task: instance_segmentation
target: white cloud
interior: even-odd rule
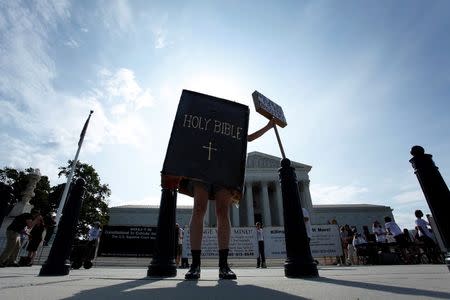
[[[110,1],[104,1],[99,5],[100,9],[99,11],[105,28],[109,30],[113,35],[120,35],[126,32],[134,30],[133,19],[133,13],[127,1],[115,0]]]
[[[161,28],[158,28],[154,30],[153,31],[155,38],[155,47],[156,49],[160,49],[166,47],[167,45],[166,39],[167,37],[167,30],[165,30]]]
[[[52,91],[51,82],[55,75],[53,60],[47,55],[49,32],[55,27],[58,22],[67,20],[69,15],[68,11],[69,5],[62,0],[56,5],[44,1],[40,1],[21,5],[21,1],[7,1],[0,12],[1,19],[0,38],[1,49],[0,62],[0,90],[11,99],[20,106],[25,105],[21,110],[26,109],[31,106],[40,104],[38,100]]]
[[[350,185],[342,186],[333,185],[335,186],[327,186],[319,184],[311,184],[310,190],[313,204],[339,204],[362,203],[367,203],[370,201],[366,201],[361,197],[368,192],[368,188]]]
[[[64,43],[64,45],[65,45],[71,48],[79,48],[79,43],[75,40],[72,38],[69,39],[69,40]]]
[[[42,148],[43,148],[42,144],[36,144],[25,142],[19,138],[13,137],[5,133],[0,134],[0,138],[5,145],[9,147],[0,147],[0,156],[9,159],[7,164],[0,166],[2,168],[6,166],[19,169],[24,169],[31,166],[31,167],[40,169],[41,173],[49,177],[52,182],[60,181],[57,176],[57,170],[61,162],[56,160],[52,152],[43,151]],[[9,153],[10,149],[14,149],[14,156]]]
[[[104,90],[104,95],[109,101],[113,102],[113,110],[115,114],[122,114],[128,111],[129,109],[134,110],[138,110],[142,108],[151,106],[153,103],[153,98],[149,89],[142,89],[136,81],[133,70],[123,68],[118,70],[114,75],[108,70],[101,70],[100,74],[102,78],[102,87]],[[119,102],[125,99],[125,103],[121,103]]]
[[[418,190],[413,190],[405,191],[401,193],[394,196],[393,199],[397,204],[405,204],[422,203],[424,198],[422,191],[417,189]]]
[[[53,58],[49,53],[52,43],[52,30],[57,30],[58,24],[68,22],[70,16],[69,5],[62,0],[57,3],[42,1],[24,5],[18,1],[10,1],[2,5],[0,12],[0,110],[2,114],[0,121],[2,142],[0,146],[0,167],[7,166],[18,168],[36,167],[53,180],[57,177],[57,166],[65,164],[68,159],[72,159],[75,152],[80,132],[90,110],[94,111],[82,151],[86,153],[100,151],[105,143],[117,143],[130,144],[138,146],[148,139],[149,132],[144,130],[144,119],[141,110],[152,105],[154,101],[150,90],[139,85],[132,70],[122,69],[111,71],[106,70],[99,74],[97,87],[74,96],[68,94],[64,91],[55,89],[53,82],[58,73]],[[70,40],[67,46],[78,46],[76,40]]]
[[[414,229],[415,226],[414,219],[415,221],[414,212],[413,210],[412,213],[398,211],[394,211],[395,222],[398,224],[401,229],[406,228],[410,229]]]

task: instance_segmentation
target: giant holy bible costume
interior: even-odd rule
[[[170,178],[171,186],[179,188],[179,192],[191,195],[185,184],[190,180],[195,180],[223,187],[234,191],[233,197],[236,202],[241,198],[244,180],[249,114],[248,106],[231,101],[183,89],[178,107],[171,134],[162,171],[163,186],[165,182],[164,178]]]

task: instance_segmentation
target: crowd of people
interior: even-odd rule
[[[50,213],[46,215],[42,215],[40,211],[36,209],[32,209],[30,213],[23,213],[15,217],[11,223],[6,229],[6,244],[0,256],[0,268],[7,267],[11,267],[32,266],[39,248],[43,246],[48,246],[53,235],[56,225],[56,213]],[[86,245],[84,248],[84,255],[92,260],[95,255],[95,251],[101,234],[100,222],[93,223],[89,231]]]
[[[29,266],[33,265],[37,250],[42,244],[48,243],[49,238],[55,225],[55,214],[45,216],[41,215],[39,210],[34,209],[29,213],[24,213],[16,216],[6,230],[6,245],[0,257],[0,267],[6,267]],[[25,250],[27,254],[18,258],[21,249]]]
[[[403,230],[388,216],[384,218],[384,224],[375,219],[370,230],[369,226],[364,226],[361,234],[356,227],[347,224],[340,226],[340,236],[344,255],[336,258],[335,264],[342,265],[367,264],[380,264],[383,256],[395,255],[399,260],[398,262],[406,264],[421,263],[442,263],[442,257],[429,223],[423,219],[424,213],[420,210],[415,210],[415,228],[412,232],[405,228]],[[6,245],[0,256],[0,267],[21,266],[32,266],[39,246],[47,244],[55,226],[55,214],[43,217],[38,210],[33,210],[29,213],[24,213],[16,217],[7,228],[6,237]],[[177,267],[184,268],[189,267],[188,263],[183,261],[183,255],[182,250],[184,230],[176,223],[176,235],[175,262]],[[258,247],[257,268],[266,268],[266,261],[264,247],[264,236],[261,222],[255,224]],[[87,248],[91,250],[90,260],[95,256],[95,251],[101,232],[100,222],[94,222],[88,234]],[[307,210],[303,210],[304,220],[309,241],[311,237],[311,226],[309,220],[309,214]],[[20,249],[27,251],[27,255],[18,257]],[[338,224],[335,219],[330,224]]]
[[[388,216],[384,217],[384,225],[376,219],[372,225],[372,232],[370,232],[368,226],[363,226],[363,232],[359,233],[356,227],[347,224],[340,226],[340,234],[344,256],[336,258],[335,264],[343,265],[364,264],[376,264],[380,263],[380,257],[393,255],[400,260],[399,263],[409,264],[426,262],[431,263],[441,263],[441,254],[432,231],[428,222],[422,219],[423,215],[422,210],[416,210],[415,213],[416,218],[415,223],[415,228],[412,233],[406,228],[401,230],[397,223]]]

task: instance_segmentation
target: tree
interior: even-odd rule
[[[109,219],[108,202],[108,198],[111,193],[108,184],[101,184],[100,177],[96,171],[91,165],[78,162],[74,174],[72,184],[80,177],[86,179],[86,192],[82,200],[83,204],[81,209],[77,231],[77,237],[82,238],[86,236],[89,230],[89,225],[96,221],[100,221],[103,224],[107,224]],[[61,184],[51,187],[47,176],[42,176],[34,191],[35,195],[30,201],[34,208],[39,209],[42,215],[46,215],[52,212],[56,212],[59,205],[65,184]],[[19,202],[22,198],[22,194],[28,183],[27,175],[35,171],[32,167],[24,170],[18,170],[6,167],[0,170],[0,183],[2,183],[2,190],[4,186],[12,187],[14,196]],[[69,159],[67,167],[59,167],[59,171],[58,176],[68,176],[73,162]],[[3,211],[11,209],[13,204],[9,199],[7,204],[2,191],[0,202]]]
[[[35,196],[30,200],[30,204],[34,205],[34,208],[39,209],[42,215],[45,216],[49,214],[50,212],[55,211],[56,203],[51,203],[49,200],[49,196],[51,189],[49,180],[47,176],[42,176],[38,182],[34,191]]]
[[[77,162],[72,181],[73,185],[78,178],[82,178],[86,180],[86,191],[84,196],[77,229],[77,237],[82,238],[86,236],[89,230],[89,225],[92,225],[95,221],[99,221],[102,224],[107,224],[109,219],[108,199],[111,194],[108,184],[102,184],[99,176],[95,169],[90,165],[85,163]],[[59,170],[58,176],[64,176],[68,177],[73,163],[73,161],[69,159],[67,167],[60,167]],[[62,192],[64,188],[64,183],[53,188],[51,198],[57,200],[56,193],[61,197]]]

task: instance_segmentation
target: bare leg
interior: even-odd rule
[[[236,275],[230,268],[227,261],[229,250],[229,246],[231,226],[230,222],[229,213],[229,208],[232,202],[231,197],[231,193],[227,190],[223,189],[219,191],[215,194],[216,202],[216,211],[217,221],[218,235],[219,257],[219,279],[237,279]]]
[[[216,214],[217,218],[218,238],[218,242],[219,250],[224,249],[228,249],[229,247],[230,233],[231,227],[229,213],[229,208],[232,202],[231,198],[231,194],[228,190],[222,189],[215,194],[216,199]]]
[[[179,267],[180,265],[180,260],[181,260],[179,255],[178,254],[177,252],[176,259],[176,266]],[[178,253],[178,249],[177,247],[177,251]]]
[[[185,275],[185,279],[192,280],[196,280],[200,278],[200,262],[201,248],[203,232],[203,222],[207,207],[208,203],[208,193],[205,189],[201,184],[194,184],[194,205],[190,223],[190,240],[192,257],[192,261],[190,269]]]
[[[190,224],[190,242],[192,250],[201,250],[202,237],[203,233],[203,222],[207,207],[208,203],[208,192],[200,185],[194,185],[194,205],[191,219]]]

